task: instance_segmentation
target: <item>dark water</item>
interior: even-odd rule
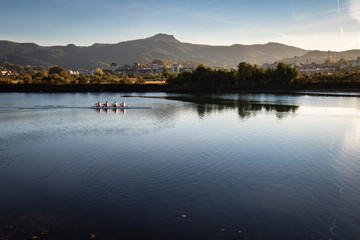
[[[41,239],[89,239],[89,234],[94,233],[96,239],[360,239],[360,97],[323,97],[272,95],[231,95],[209,96],[171,95],[159,93],[139,94],[123,97],[121,93],[84,94],[42,94],[0,93],[0,238],[23,239],[36,235]],[[121,111],[98,111],[88,107],[99,100],[120,101],[125,100],[128,105],[153,108]],[[48,230],[48,235],[40,236],[41,230]]]

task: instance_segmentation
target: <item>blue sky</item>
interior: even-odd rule
[[[1,0],[2,10],[0,16],[0,39],[21,42],[34,42],[41,45],[66,45],[70,43],[81,46],[87,46],[96,43],[115,43],[123,41],[149,37],[158,33],[165,33],[173,35],[179,40],[185,42],[214,45],[253,44],[272,42],[278,42],[307,49],[334,50],[360,49],[360,0],[269,0],[207,0],[193,1],[185,0],[181,1],[163,0],[130,0],[126,1],[104,0]]]

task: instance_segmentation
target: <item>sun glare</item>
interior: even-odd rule
[[[356,108],[351,108],[331,107],[319,107],[305,106],[301,106],[297,111],[298,114],[314,115],[339,116],[349,116],[360,117],[360,109]]]

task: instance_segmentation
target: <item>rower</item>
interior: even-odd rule
[[[104,105],[104,107],[109,107],[109,104],[107,100]]]
[[[118,103],[116,101],[113,103],[113,107],[118,107]]]
[[[122,107],[126,107],[126,105],[125,101],[123,101],[122,106]]]
[[[98,101],[97,106],[97,107],[101,107],[101,105],[100,101]]]

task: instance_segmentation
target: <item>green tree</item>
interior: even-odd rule
[[[102,83],[102,79],[101,76],[97,75],[94,75],[91,81],[92,84],[101,84]]]
[[[295,67],[292,68],[292,67],[282,62],[280,62],[277,67],[278,68],[274,71],[274,75],[273,82],[275,86],[284,86],[288,85],[294,81],[294,80],[298,79],[301,75],[300,71]]]
[[[165,68],[162,72],[163,76],[165,76],[167,79],[170,73],[171,75],[171,70],[166,68],[166,70]]]
[[[216,85],[214,77],[213,70],[211,67],[207,67],[200,63],[193,73],[192,83],[199,87],[205,88],[212,88]]]
[[[86,75],[83,74],[79,75],[78,79],[78,83],[82,85],[89,83],[89,77]]]
[[[123,74],[121,77],[120,84],[132,84],[132,82],[129,78],[127,74]]]
[[[66,78],[64,77],[68,77],[68,74],[66,70],[58,66],[53,66],[55,67],[51,67],[49,70],[49,75],[57,74],[61,77]]]
[[[25,73],[22,73],[19,75],[20,79],[24,82],[22,83],[28,84],[32,83],[32,79],[31,75],[27,72],[23,72]]]
[[[238,77],[239,83],[241,86],[245,86],[250,85],[252,80],[253,74],[253,66],[250,64],[245,62],[241,62],[238,66]]]
[[[141,84],[142,85],[146,83],[145,79],[140,75],[138,74],[136,77],[135,84]]]
[[[41,83],[43,82],[46,77],[47,79],[47,72],[41,71],[36,73],[32,76],[32,78],[34,83]]]

